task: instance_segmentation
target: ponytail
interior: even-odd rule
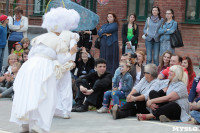
[[[188,77],[187,73],[183,71],[183,75],[181,81],[182,79],[182,81],[187,87],[188,83]]]

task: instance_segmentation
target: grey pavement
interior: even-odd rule
[[[200,126],[188,124],[186,123],[176,122],[162,123],[158,121],[137,121],[136,117],[131,117],[123,119],[115,120],[114,121],[109,113],[103,114],[98,114],[97,112],[93,111],[88,111],[90,112],[80,113],[71,113],[71,119],[63,119],[58,117],[54,117],[51,130],[51,133],[151,133],[149,132],[156,133],[164,133],[181,132],[181,128],[182,129],[184,133],[193,133],[200,132],[199,128]],[[0,99],[0,133],[19,133],[19,127],[14,123],[9,122],[10,115],[12,103],[13,102],[9,99]]]

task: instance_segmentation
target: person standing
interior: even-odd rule
[[[7,42],[7,25],[9,21],[7,16],[5,15],[1,15],[0,18],[0,70],[1,72],[3,62],[4,54],[5,47]]]
[[[131,49],[133,45],[135,48],[135,49],[131,51],[135,51],[137,50],[138,38],[139,32],[138,25],[136,23],[136,15],[134,14],[130,14],[128,18],[128,22],[124,24],[123,23],[122,32],[122,41],[123,39],[122,54],[124,54],[126,52],[125,49],[127,46],[127,49]]]
[[[107,24],[104,24],[100,29],[98,32],[99,37],[101,37],[100,55],[100,58],[102,58],[106,60],[107,62],[107,71],[109,71],[113,76],[114,74],[116,69],[118,68],[119,64],[119,54],[118,37],[118,21],[117,16],[113,13],[108,13],[107,16]]]
[[[28,24],[28,18],[24,16],[22,16],[23,12],[22,8],[19,6],[17,6],[14,10],[15,15],[14,16],[14,17],[9,16],[9,21],[8,26],[11,32],[8,39],[8,50],[9,54],[10,54],[13,47],[12,47],[14,43],[19,42],[24,38],[28,37],[27,36]]]
[[[92,30],[81,31],[79,32],[80,38],[80,39],[77,45],[79,46],[77,47],[84,47],[88,49],[89,49],[90,52],[92,45],[92,39],[93,41],[92,35],[97,35],[97,29],[96,28]]]
[[[67,72],[73,67],[74,63],[68,61],[77,51],[77,45],[73,46],[70,51],[69,47],[70,43],[78,34],[70,32],[69,30],[72,30],[78,27],[78,24],[80,20],[80,16],[74,9],[68,10],[65,8],[59,7],[57,8],[52,8],[49,12],[44,15],[44,19],[42,27],[47,29],[48,33],[43,34],[33,39],[31,43],[32,47],[29,53],[29,59],[23,64],[18,73],[15,79],[13,90],[14,90],[14,96],[11,115],[10,121],[18,124],[21,128],[21,132],[28,132],[26,131],[41,133],[45,133],[50,131],[50,129],[54,113],[55,113],[57,102],[59,99],[63,98],[66,93],[63,93],[63,95],[59,95],[59,85],[57,85],[63,81],[63,79],[69,78],[66,80],[70,85],[71,81]],[[67,104],[72,106],[72,94],[67,93],[71,99],[68,100],[69,104]],[[63,88],[67,87],[64,83]],[[67,19],[70,17],[72,19]],[[58,20],[61,19],[62,21]]]
[[[159,58],[160,42],[159,44],[160,37],[160,33],[159,35],[158,31],[163,22],[163,17],[162,19],[160,15],[160,11],[159,7],[154,6],[153,8],[152,6],[151,14],[152,16],[147,18],[144,29],[143,31],[146,37],[145,42],[146,49],[147,53],[147,64],[150,64],[152,61],[152,53],[154,53],[153,58],[153,60],[154,64],[159,65]]]
[[[170,35],[174,33],[177,28],[177,22],[173,19],[175,18],[174,13],[175,12],[171,9],[170,9],[166,11],[166,18],[159,30],[158,33],[161,34],[160,41],[160,56],[162,56],[165,51],[169,51],[173,53],[174,55],[175,53],[175,49],[171,47],[170,40]]]

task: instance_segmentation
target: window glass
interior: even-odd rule
[[[199,4],[198,8],[199,6],[199,20],[200,18],[200,1]]]
[[[151,9],[154,3],[154,0],[127,0],[128,7],[127,11],[127,15],[132,14],[130,13],[135,13],[137,17],[137,20],[142,21],[144,20],[145,21],[148,16],[151,16]]]
[[[136,0],[129,0],[128,2],[130,3],[127,3],[129,7],[128,8],[128,15],[136,12]]]
[[[196,12],[196,0],[188,0],[187,11],[187,19],[191,20],[195,20]]]
[[[139,3],[139,16],[145,16],[145,1],[147,0],[140,0]]]
[[[148,0],[148,16],[151,16],[151,10],[153,6],[154,2],[154,0]]]

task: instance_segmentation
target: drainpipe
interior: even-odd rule
[[[6,0],[6,13],[7,17],[8,15],[9,11],[8,13],[9,7],[9,0]]]

